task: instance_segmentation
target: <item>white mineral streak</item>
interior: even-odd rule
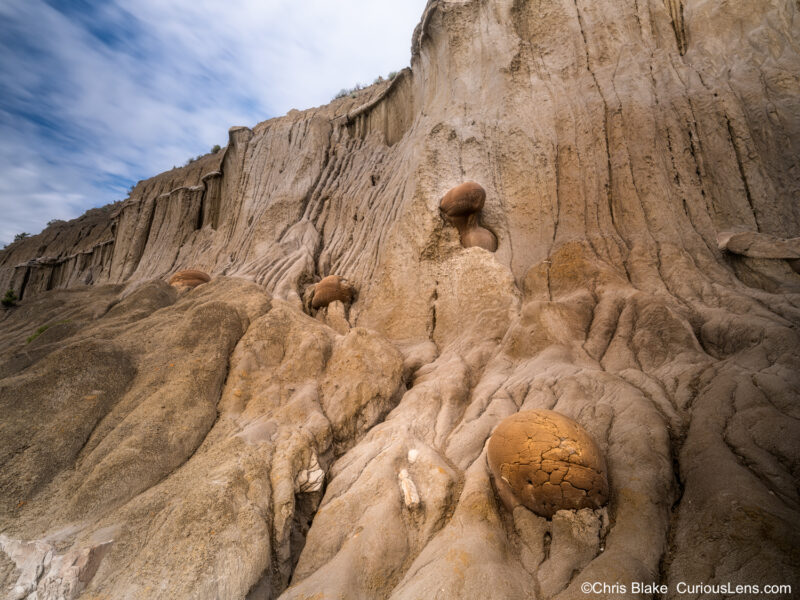
[[[417,507],[420,503],[420,499],[416,487],[407,470],[403,468],[398,475],[399,483],[403,496],[406,507],[411,508]]]
[[[325,476],[325,472],[320,467],[316,454],[312,453],[308,467],[298,473],[295,482],[295,488],[298,493],[314,492],[318,491],[322,488]]]

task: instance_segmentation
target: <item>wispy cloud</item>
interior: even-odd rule
[[[424,8],[425,0],[337,0],[171,0],[4,0],[0,5],[0,241],[8,242],[20,231],[38,232],[50,218],[70,219],[89,209],[124,197],[131,183],[183,163],[188,157],[206,152],[216,143],[225,145],[228,126],[240,124],[251,126],[264,119],[328,102],[339,89],[365,82],[409,64],[411,33]]]

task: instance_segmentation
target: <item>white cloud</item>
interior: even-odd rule
[[[229,125],[249,125],[294,109],[326,104],[339,89],[370,81],[408,64],[412,31],[422,13],[426,0],[391,2],[387,0],[229,0],[116,0],[97,6],[87,0],[49,4],[43,0],[5,0],[0,6],[0,207],[0,240],[9,241],[18,231],[38,232],[50,218],[74,218],[86,209],[122,198],[129,184],[177,165],[218,143],[224,145]]]

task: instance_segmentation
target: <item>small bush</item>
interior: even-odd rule
[[[15,306],[18,299],[13,289],[8,289],[1,301],[2,305],[6,307],[10,307]]]
[[[216,144],[212,147],[211,152],[214,154],[218,153],[221,150],[221,146],[218,144]]]
[[[195,162],[203,157],[204,155],[203,156],[202,154],[195,157],[191,157],[187,159],[186,164],[185,162],[184,167],[189,165]]]
[[[332,98],[335,100],[346,97],[355,98],[360,90],[364,89],[364,86],[358,82],[353,88],[343,88]],[[373,80],[372,86],[386,81],[391,81],[399,75],[400,71],[391,71],[385,78],[380,75]]]
[[[356,97],[358,91],[364,89],[364,85],[357,83],[354,87],[347,89],[342,89],[334,96],[334,100],[347,96],[354,98]]]
[[[26,232],[22,232],[15,235],[14,242],[17,242],[25,239],[30,237],[30,234]]]
[[[65,223],[65,221],[60,219],[54,219],[47,222],[47,227],[50,227],[56,225]]]

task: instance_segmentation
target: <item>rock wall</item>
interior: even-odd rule
[[[0,253],[0,282],[24,292],[21,306],[4,313],[0,408],[9,416],[1,434],[9,443],[0,480],[0,532],[14,562],[0,572],[25,597],[51,580],[17,548],[52,547],[65,556],[99,556],[72,597],[257,598],[582,598],[582,582],[660,581],[677,598],[676,583],[789,583],[797,589],[800,344],[800,276],[793,269],[800,226],[800,95],[797,4],[790,1],[588,0],[430,0],[412,38],[412,65],[395,79],[334,103],[232,131],[225,152],[139,184],[129,199],[86,231],[88,215],[65,227],[60,239],[50,230]],[[486,462],[485,441],[502,418],[524,409],[554,409],[589,431],[607,460],[610,503],[600,510],[558,511],[551,520],[499,503]],[[487,190],[481,221],[498,239],[497,252],[462,247],[457,231],[438,212],[446,190],[471,179]],[[310,316],[302,311],[306,286],[330,274],[346,277],[358,292],[351,306],[335,302]],[[212,274],[212,282],[181,293],[156,280],[192,267]],[[38,324],[51,324],[36,340],[25,341]]]

